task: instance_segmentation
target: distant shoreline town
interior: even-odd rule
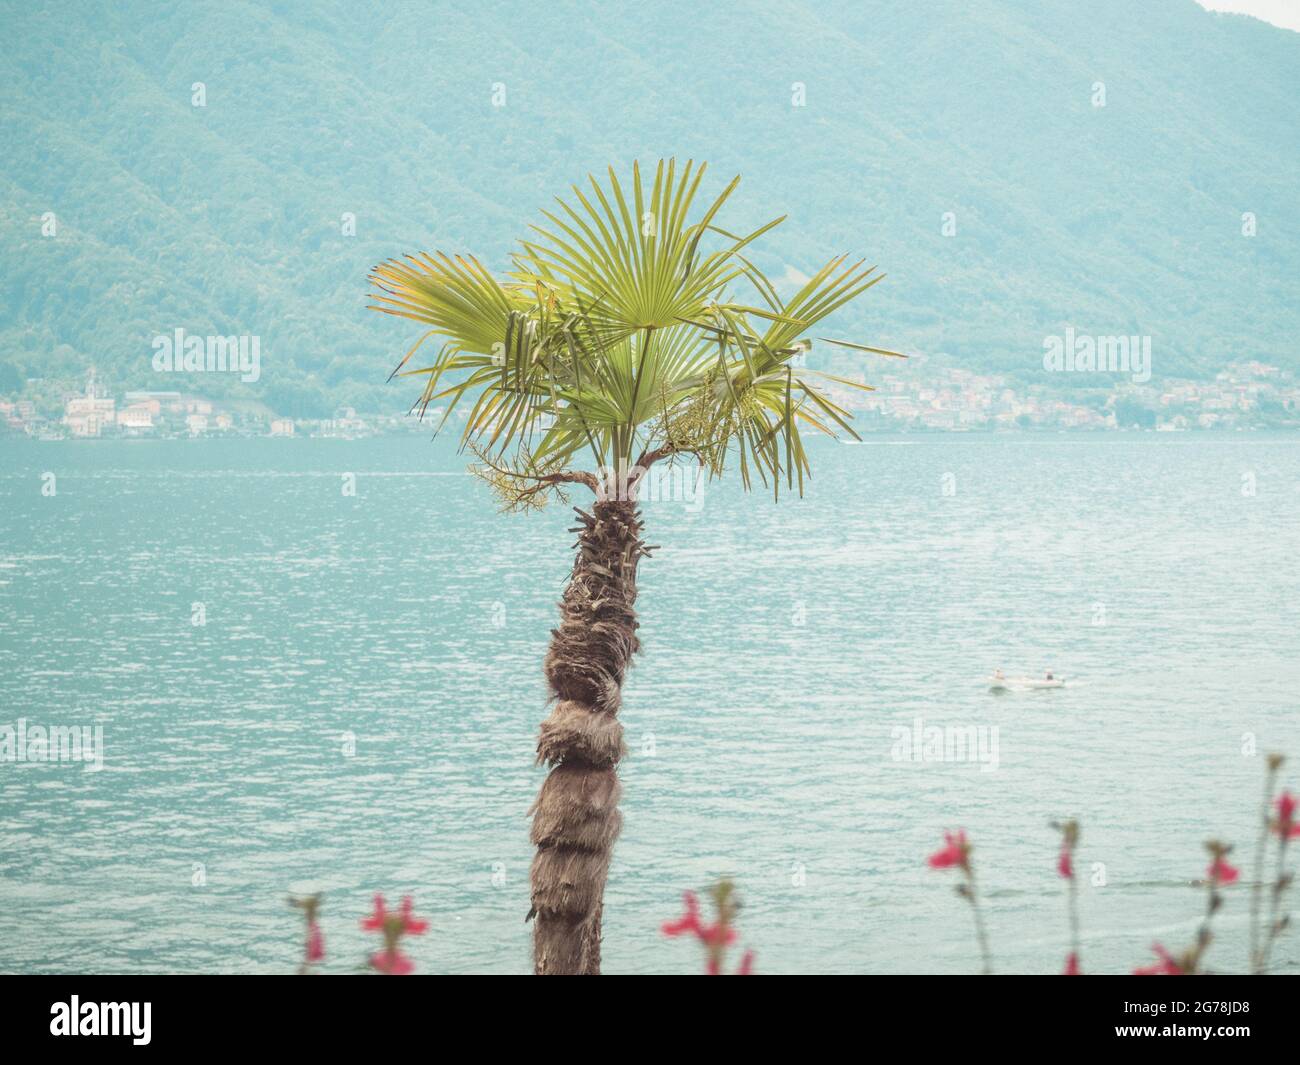
[[[924,432],[1071,430],[1151,430],[1158,431],[1300,429],[1300,382],[1278,367],[1255,361],[1232,363],[1210,380],[1171,379],[1140,383],[1128,382],[1066,392],[1023,383],[1009,377],[935,365],[918,358],[908,369],[866,377],[874,392],[832,388],[833,398],[854,412],[857,431]],[[32,400],[0,400],[0,435],[23,435],[40,440],[126,438],[182,439],[217,436],[358,438],[430,430],[441,422],[442,409],[431,408],[423,421],[404,415],[360,415],[351,407],[340,407],[330,418],[295,418],[265,413],[244,402],[232,402],[181,391],[126,390],[119,399],[97,383],[92,370],[82,391],[63,394],[61,413],[43,414]]]
[[[381,415],[362,419],[351,406],[338,409],[332,418],[299,418],[268,416],[247,410],[246,405],[228,403],[200,395],[178,391],[128,390],[119,399],[97,384],[92,371],[83,392],[64,395],[61,417],[43,417],[31,400],[0,401],[0,431],[45,440],[119,438],[179,439],[212,436],[260,437],[331,437],[352,439],[412,429],[411,418]]]
[[[1174,379],[1110,382],[1103,387],[1082,387],[1069,391],[1028,384],[1003,375],[983,374],[964,369],[927,365],[865,378],[876,390],[865,394],[838,390],[835,399],[854,409],[857,430],[981,431],[998,430],[1145,430],[1164,431],[1277,429],[1300,428],[1300,382],[1280,368],[1255,361],[1230,363],[1211,380]]]

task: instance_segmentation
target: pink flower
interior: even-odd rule
[[[428,921],[415,918],[413,914],[413,900],[411,896],[404,896],[397,914],[387,910],[384,897],[381,892],[374,895],[374,910],[370,916],[361,921],[362,930],[373,931],[384,931],[388,920],[401,919],[401,934],[419,935],[425,933],[429,926]]]
[[[397,912],[388,911],[383,895],[377,892],[374,897],[374,910],[370,916],[362,920],[361,926],[364,930],[381,932],[384,938],[384,948],[371,956],[370,965],[380,972],[391,975],[407,975],[415,971],[415,966],[412,960],[401,952],[398,945],[404,935],[420,935],[427,931],[430,922],[414,917],[412,896],[404,896]]]
[[[968,866],[968,859],[970,848],[964,831],[960,830],[955,833],[944,832],[945,847],[929,856],[928,863],[932,868],[946,868],[954,866],[958,866],[965,870]]]
[[[737,937],[736,929],[728,927],[724,929],[717,923],[705,925],[701,923],[698,900],[694,893],[688,891],[683,894],[685,912],[677,920],[664,923],[661,927],[663,934],[672,937],[690,933],[706,945],[715,946],[723,946],[733,944]]]
[[[1057,869],[1060,876],[1067,879],[1072,879],[1074,874],[1073,870],[1071,854],[1069,848],[1063,847],[1059,855]]]
[[[1236,881],[1239,877],[1239,870],[1228,863],[1220,854],[1208,868],[1207,875],[1214,884],[1227,885]]]
[[[403,897],[400,910],[400,915],[403,921],[403,930],[405,934],[418,935],[425,933],[430,923],[426,920],[416,919],[413,915],[413,901],[410,895]]]
[[[1063,975],[1081,975],[1081,970],[1076,952],[1072,952],[1068,955],[1065,969]]]
[[[678,919],[664,923],[661,927],[662,934],[672,937],[691,934],[707,948],[706,965],[706,975],[721,975],[725,948],[736,942],[738,934],[734,928],[724,924],[722,920],[709,924],[704,924],[701,919],[698,898],[693,892],[687,891],[683,893],[684,912]],[[747,952],[741,963],[741,971],[737,974],[748,974],[747,966],[752,965],[752,952]]]
[[[362,920],[361,929],[369,931],[383,931],[388,915],[386,909],[384,897],[381,893],[375,893],[374,898],[374,910],[372,915]]]
[[[1296,820],[1298,801],[1289,791],[1285,791],[1277,798],[1277,823],[1274,829],[1283,840],[1300,836],[1300,824]]]
[[[370,965],[381,973],[389,975],[408,975],[414,972],[415,966],[411,959],[395,947],[389,950],[377,952],[370,957]]]
[[[1151,965],[1137,968],[1133,971],[1133,975],[1182,975],[1182,969],[1164,947],[1158,943],[1154,943],[1151,949],[1158,956],[1158,961]]]
[[[730,927],[722,928],[718,923],[702,926],[697,935],[704,944],[712,946],[720,946],[731,945],[736,941],[738,934],[734,928]]]
[[[1293,821],[1297,808],[1298,803],[1296,798],[1288,791],[1284,791],[1278,798],[1277,803],[1279,817],[1288,822]]]
[[[684,913],[678,920],[664,923],[661,928],[662,934],[673,937],[688,933],[698,936],[702,936],[702,928],[700,924],[698,899],[693,892],[688,891],[683,893],[684,907]]]
[[[323,935],[318,924],[314,920],[309,922],[306,950],[306,962],[309,964],[321,961],[324,957]]]

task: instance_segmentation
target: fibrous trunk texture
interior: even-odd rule
[[[538,761],[552,766],[534,805],[531,838],[537,850],[531,869],[532,914],[534,918],[534,968],[537,975],[599,975],[602,901],[613,845],[621,826],[616,766],[625,752],[622,727],[617,719],[624,676],[638,645],[635,611],[637,561],[648,552],[640,537],[641,520],[634,502],[600,501],[587,513],[575,507],[580,521],[575,564],[561,602],[561,624],[553,631],[544,669],[555,703],[539,734]]]

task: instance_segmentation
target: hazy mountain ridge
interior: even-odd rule
[[[0,299],[0,356],[30,376],[77,372],[92,360],[109,380],[159,386],[148,365],[152,336],[174,330],[262,336],[263,378],[250,389],[282,409],[353,403],[398,407],[406,394],[381,384],[411,330],[365,310],[365,274],[376,260],[430,247],[477,252],[494,267],[548,199],[590,170],[671,154],[710,160],[718,182],[744,174],[730,222],[737,227],[789,212],[789,222],[764,240],[756,258],[768,269],[809,271],[840,250],[865,254],[891,276],[833,330],[912,350],[948,352],[972,366],[1041,377],[1042,338],[1072,324],[1082,332],[1151,334],[1155,375],[1207,375],[1221,361],[1246,356],[1297,367],[1289,284],[1300,272],[1296,231],[1300,36],[1246,19],[1210,15],[1190,0],[1080,5],[1022,0],[917,5],[756,3],[618,8],[569,0],[529,15],[514,5],[235,4],[223,7],[85,6],[60,16],[7,4],[3,19],[21,45],[0,58],[0,128],[9,156],[0,183],[4,292]],[[1259,236],[1241,236],[1242,212],[1259,216]],[[40,235],[44,211],[58,215],[57,237]],[[192,83],[206,84],[207,107],[190,106]],[[357,236],[340,235],[342,213],[357,215]],[[792,83],[806,85],[807,107],[791,107]],[[1093,82],[1105,82],[1107,107],[1092,107]],[[493,83],[506,84],[506,107],[490,106]],[[956,213],[957,236],[940,233],[945,211]]]

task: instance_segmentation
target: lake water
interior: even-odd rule
[[[1153,938],[1181,948],[1196,934],[1208,836],[1238,843],[1232,859],[1248,871],[1266,750],[1288,750],[1290,786],[1300,781],[1300,437],[1111,434],[873,437],[866,445],[814,444],[815,479],[802,501],[707,484],[701,497],[646,504],[647,536],[662,549],[641,567],[642,651],[626,688],[625,822],[606,893],[604,965],[607,973],[684,972],[700,968],[694,947],[656,932],[679,908],[679,892],[731,875],[746,905],[739,925],[763,972],[963,972],[977,969],[969,915],[948,874],[925,868],[945,828],[964,827],[973,839],[996,965],[1001,971],[1058,972],[1067,930],[1052,818],[1079,817],[1084,969],[1123,972],[1144,961]],[[287,972],[298,962],[301,929],[285,900],[290,890],[323,890],[328,972],[354,971],[371,941],[357,926],[373,892],[412,893],[433,927],[411,950],[423,972],[528,972],[528,807],[544,775],[531,763],[546,694],[539,667],[571,558],[566,509],[504,517],[449,447],[415,436],[366,440],[0,442],[0,724],[103,726],[103,770],[72,764],[0,762],[0,970]],[[898,760],[898,736],[922,725],[980,729],[991,762]],[[1231,887],[1209,962],[1226,970],[1243,966],[1246,894]],[[1053,669],[1073,682],[1061,691],[991,695],[983,679],[998,665],[1015,675]],[[1283,968],[1300,965],[1300,937],[1293,931],[1278,956]]]

